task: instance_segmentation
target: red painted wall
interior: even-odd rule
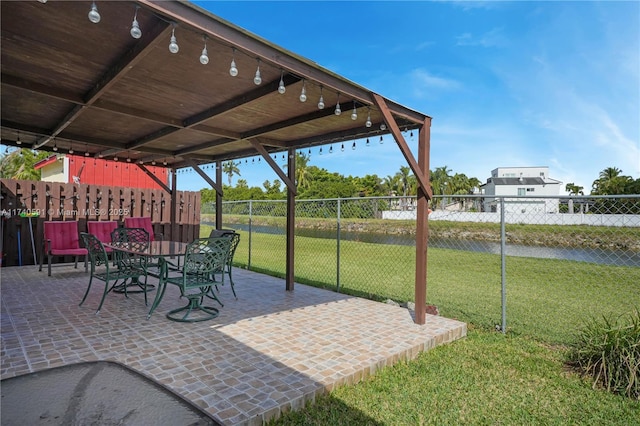
[[[141,188],[163,189],[142,170],[136,164],[123,161],[114,162],[116,161],[80,156],[68,155],[69,161],[69,183],[74,183],[73,176],[77,176],[82,166],[84,166],[80,175],[80,183],[97,185],[118,186]],[[168,185],[168,168],[146,165],[144,166],[161,181]]]

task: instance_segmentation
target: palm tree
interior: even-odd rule
[[[233,175],[236,175],[241,176],[240,171],[238,167],[240,164],[240,162],[228,161],[223,164],[223,173],[227,175],[228,177],[229,187],[232,183],[232,179]]]
[[[383,182],[382,183],[383,189],[387,195],[391,196],[396,194],[397,193],[398,185],[398,175],[393,176],[389,175],[387,177],[383,178]]]
[[[4,155],[0,159],[0,177],[5,178],[21,180],[40,180],[41,176],[40,170],[35,170],[34,165],[40,160],[48,158],[49,153],[42,151],[33,151],[29,149],[18,149]]]
[[[633,181],[631,177],[621,175],[622,171],[615,167],[608,167],[600,172],[599,178],[594,181],[592,185],[592,189],[591,193],[595,195],[615,195],[624,194],[628,185]]]
[[[295,174],[296,182],[297,187],[301,189],[308,189],[311,184],[309,172],[308,167],[308,163],[311,157],[306,154],[296,152],[296,170]]]
[[[430,172],[430,178],[432,189],[432,193],[435,195],[442,195],[443,197],[440,201],[440,205],[444,207],[444,197],[445,193],[450,193],[447,188],[448,185],[451,178],[450,174],[451,170],[446,166],[436,168],[434,172]]]

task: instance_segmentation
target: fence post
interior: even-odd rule
[[[252,200],[249,200],[249,210],[248,239],[248,260],[247,269],[251,271],[251,263],[252,241]]]
[[[501,225],[500,229],[501,235],[501,294],[502,316],[502,322],[501,329],[503,334],[506,334],[506,241],[505,218],[505,201],[504,196],[501,200],[500,207],[501,217],[500,221]]]
[[[337,234],[336,239],[337,249],[336,263],[337,261],[336,268],[336,290],[339,294],[340,290],[340,244],[341,234],[340,236],[341,230],[341,201],[338,197],[337,204]]]

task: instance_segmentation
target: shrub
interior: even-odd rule
[[[577,341],[569,353],[569,364],[576,368],[581,374],[592,377],[594,387],[601,385],[610,392],[622,394],[635,399],[640,399],[640,311],[636,309],[629,314],[613,318],[605,316],[601,320],[592,319],[587,322],[579,334]]]

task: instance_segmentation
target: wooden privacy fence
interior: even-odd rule
[[[200,218],[200,192],[176,191],[175,224],[171,224],[171,196],[168,192],[158,189],[117,187],[96,185],[35,181],[0,179],[0,207],[1,213],[0,258],[1,266],[31,265],[39,264],[43,243],[44,221],[77,221],[79,225],[79,232],[87,232],[87,221],[117,221],[123,226],[125,217],[135,217],[146,216],[151,217],[155,233],[162,233],[165,240],[189,242],[199,236]]]

